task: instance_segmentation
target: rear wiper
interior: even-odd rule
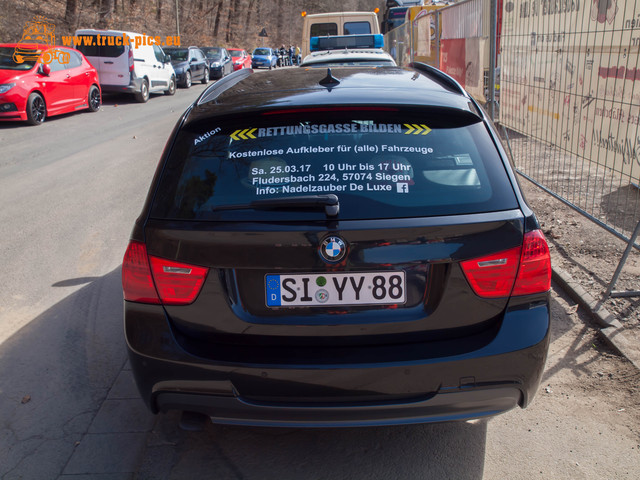
[[[261,210],[278,209],[311,209],[324,208],[325,212],[327,216],[337,216],[339,212],[339,201],[337,195],[333,194],[328,194],[324,195],[316,195],[296,196],[273,198],[252,201],[246,204],[237,204],[213,206],[212,211],[232,210],[251,209]]]

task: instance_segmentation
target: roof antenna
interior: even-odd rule
[[[340,84],[340,81],[336,78],[332,76],[331,68],[327,68],[327,76],[320,80],[319,84],[323,86],[328,88],[329,91],[333,88]]]

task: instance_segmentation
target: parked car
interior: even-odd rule
[[[260,47],[255,49],[252,54],[252,68],[266,68],[271,69],[277,67],[277,57],[271,48],[265,47]]]
[[[136,37],[142,37],[141,34],[123,31],[107,30],[80,29],[75,32],[75,36],[85,38],[78,48],[98,71],[102,92],[126,93],[133,94],[138,102],[147,102],[150,97],[150,93],[164,93],[168,95],[174,95],[176,88],[176,79],[174,70],[169,60],[160,46],[156,45],[149,45],[141,41],[136,41]],[[129,37],[130,45],[121,40],[125,35]],[[115,37],[112,41],[109,37]]]
[[[531,402],[539,386],[548,349],[550,326],[550,253],[538,221],[525,200],[499,136],[481,107],[453,78],[425,64],[406,67],[291,69],[254,74],[253,70],[238,71],[207,89],[181,117],[163,154],[141,215],[137,217],[122,265],[125,333],[131,367],[142,398],[153,413],[182,409],[190,420],[212,418],[215,422],[271,426],[358,426],[460,420],[491,416]]]
[[[41,44],[21,45],[23,52],[30,51],[29,58],[20,58],[21,62],[17,62],[14,54],[18,44],[0,44],[0,120],[23,120],[32,125],[39,125],[48,117],[84,109],[98,112],[101,102],[101,92],[97,71],[80,52],[72,48]]]
[[[322,37],[312,37],[310,43],[311,53],[304,58],[300,65],[304,67],[318,67],[359,65],[380,66],[395,66],[396,63],[392,56],[381,48],[384,43],[384,37],[379,34],[374,35],[357,35]]]
[[[229,48],[228,51],[232,58],[232,62],[234,71],[237,70],[247,68],[251,68],[252,62],[251,56],[244,50],[242,49]]]
[[[209,64],[210,74],[211,78],[217,79],[222,78],[228,74],[234,72],[231,56],[225,47],[202,47],[201,49],[207,58]]]
[[[210,78],[209,67],[209,63],[204,54],[198,47],[172,47],[165,49],[165,53],[171,57],[171,63],[175,71],[178,86],[186,88],[190,88],[193,81],[199,81],[204,84],[208,83]]]

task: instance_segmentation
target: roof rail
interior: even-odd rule
[[[468,94],[461,85],[453,78],[447,74],[440,70],[430,65],[424,63],[418,62],[411,62],[408,66],[425,74],[429,76],[438,81],[442,84],[466,96]]]
[[[253,69],[241,69],[217,81],[206,89],[196,101],[197,106],[214,100],[225,91],[238,83],[250,75],[254,73]]]

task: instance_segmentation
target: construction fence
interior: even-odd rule
[[[484,105],[504,134],[518,173],[617,237],[628,243],[604,297],[640,296],[640,291],[614,292],[616,281],[632,248],[640,248],[637,241],[640,229],[640,3],[635,0],[467,0],[448,6],[437,6],[412,12],[404,25],[388,33],[385,44],[400,66],[418,61],[431,64],[451,75],[480,103]]]

